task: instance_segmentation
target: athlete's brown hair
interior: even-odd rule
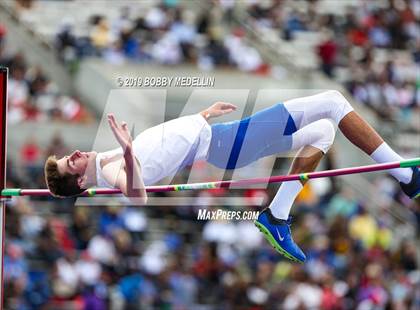
[[[68,173],[61,175],[58,170],[57,159],[55,155],[49,156],[45,163],[44,169],[46,185],[54,197],[69,197],[78,195],[85,191],[82,189],[78,186],[77,179],[80,175],[72,175]]]

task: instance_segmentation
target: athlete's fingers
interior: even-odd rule
[[[234,109],[230,108],[231,109],[223,110],[222,113],[225,114],[226,114],[234,111]]]
[[[116,127],[112,121],[113,120],[108,121],[110,122],[110,127],[116,137],[117,135],[118,137],[119,133],[118,128]]]
[[[219,105],[219,107],[224,108],[236,108],[236,106],[234,104],[227,102],[220,101],[220,102],[215,103]]]
[[[115,126],[111,126],[112,132],[113,130],[114,135],[118,142],[122,147],[124,147],[128,144],[126,143],[130,143],[129,141],[131,141],[129,137],[127,138],[123,133],[122,129],[120,128],[116,128]],[[128,139],[128,142],[127,140]]]
[[[225,109],[229,109],[227,108],[235,110],[237,107],[234,105],[230,103],[223,103],[223,108]]]
[[[111,127],[111,129],[114,135],[118,142],[121,140],[121,137],[118,131],[115,127]]]
[[[110,124],[112,123],[112,121],[113,115],[111,114],[107,114],[107,119]]]
[[[116,127],[116,128],[120,128],[119,124],[118,124],[117,120],[113,114],[111,114],[111,119],[114,124]]]
[[[119,129],[118,127],[112,119],[109,119],[109,123],[110,127],[114,134],[114,135],[118,135],[119,133]]]
[[[122,124],[122,128],[126,133],[130,133],[128,131],[128,127],[127,123],[123,121],[121,124]]]
[[[121,137],[121,133],[120,130],[121,130],[118,124],[117,123],[115,118],[113,114],[109,114],[108,116],[108,120],[111,128],[114,134],[117,138]]]
[[[111,113],[108,114],[108,119],[112,121],[116,120],[115,119],[115,116]]]
[[[113,128],[115,127],[113,122],[111,118],[112,117],[108,117],[108,122],[110,127]]]
[[[118,123],[117,125],[115,117],[114,115],[110,113],[109,115],[108,113],[108,119],[110,123],[111,124],[113,125],[111,126],[118,128]]]

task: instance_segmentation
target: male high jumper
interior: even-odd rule
[[[112,113],[108,115],[109,126],[121,147],[104,153],[74,151],[69,155],[59,159],[54,156],[48,158],[45,165],[45,177],[47,185],[52,194],[59,197],[74,196],[93,186],[118,188],[130,199],[146,204],[147,198],[145,186],[153,184],[198,160],[205,160],[215,166],[224,169],[233,169],[245,166],[263,157],[288,151],[298,150],[290,169],[289,174],[297,174],[314,171],[323,156],[333,143],[337,126],[348,140],[367,154],[377,163],[384,163],[403,160],[353,108],[346,98],[338,91],[327,91],[311,96],[293,99],[272,106],[241,120],[209,125],[208,120],[234,111],[236,107],[231,103],[218,102],[198,114],[178,118],[148,129],[140,133],[133,141],[125,122],[118,124]],[[290,228],[289,213],[293,203],[306,181],[292,181],[282,183],[270,206],[261,213],[255,223],[276,250],[291,260],[305,262],[306,256],[293,240]],[[420,196],[420,175],[418,167],[393,169],[388,172],[398,180],[403,191],[412,199]]]

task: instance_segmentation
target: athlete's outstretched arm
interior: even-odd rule
[[[211,118],[217,117],[231,112],[236,110],[236,106],[230,103],[222,102],[217,102],[205,110],[201,111],[200,113],[207,121]]]
[[[108,120],[109,124],[117,140],[121,146],[124,152],[124,157],[126,168],[124,173],[120,173],[117,179],[116,184],[121,190],[124,195],[129,198],[135,198],[133,199],[136,203],[147,204],[147,195],[141,172],[140,167],[134,155],[132,145],[132,138],[128,130],[127,124],[123,121],[120,126],[116,121],[114,115],[108,114]]]

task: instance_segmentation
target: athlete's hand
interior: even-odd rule
[[[207,119],[224,115],[232,112],[236,110],[236,106],[230,103],[222,102],[221,101],[215,103],[207,109],[201,112],[202,115]]]
[[[131,151],[132,149],[132,138],[127,125],[125,122],[121,122],[121,125],[118,124],[113,114],[108,114],[107,116],[109,125],[114,134],[114,135],[118,142],[120,144],[124,151]]]

